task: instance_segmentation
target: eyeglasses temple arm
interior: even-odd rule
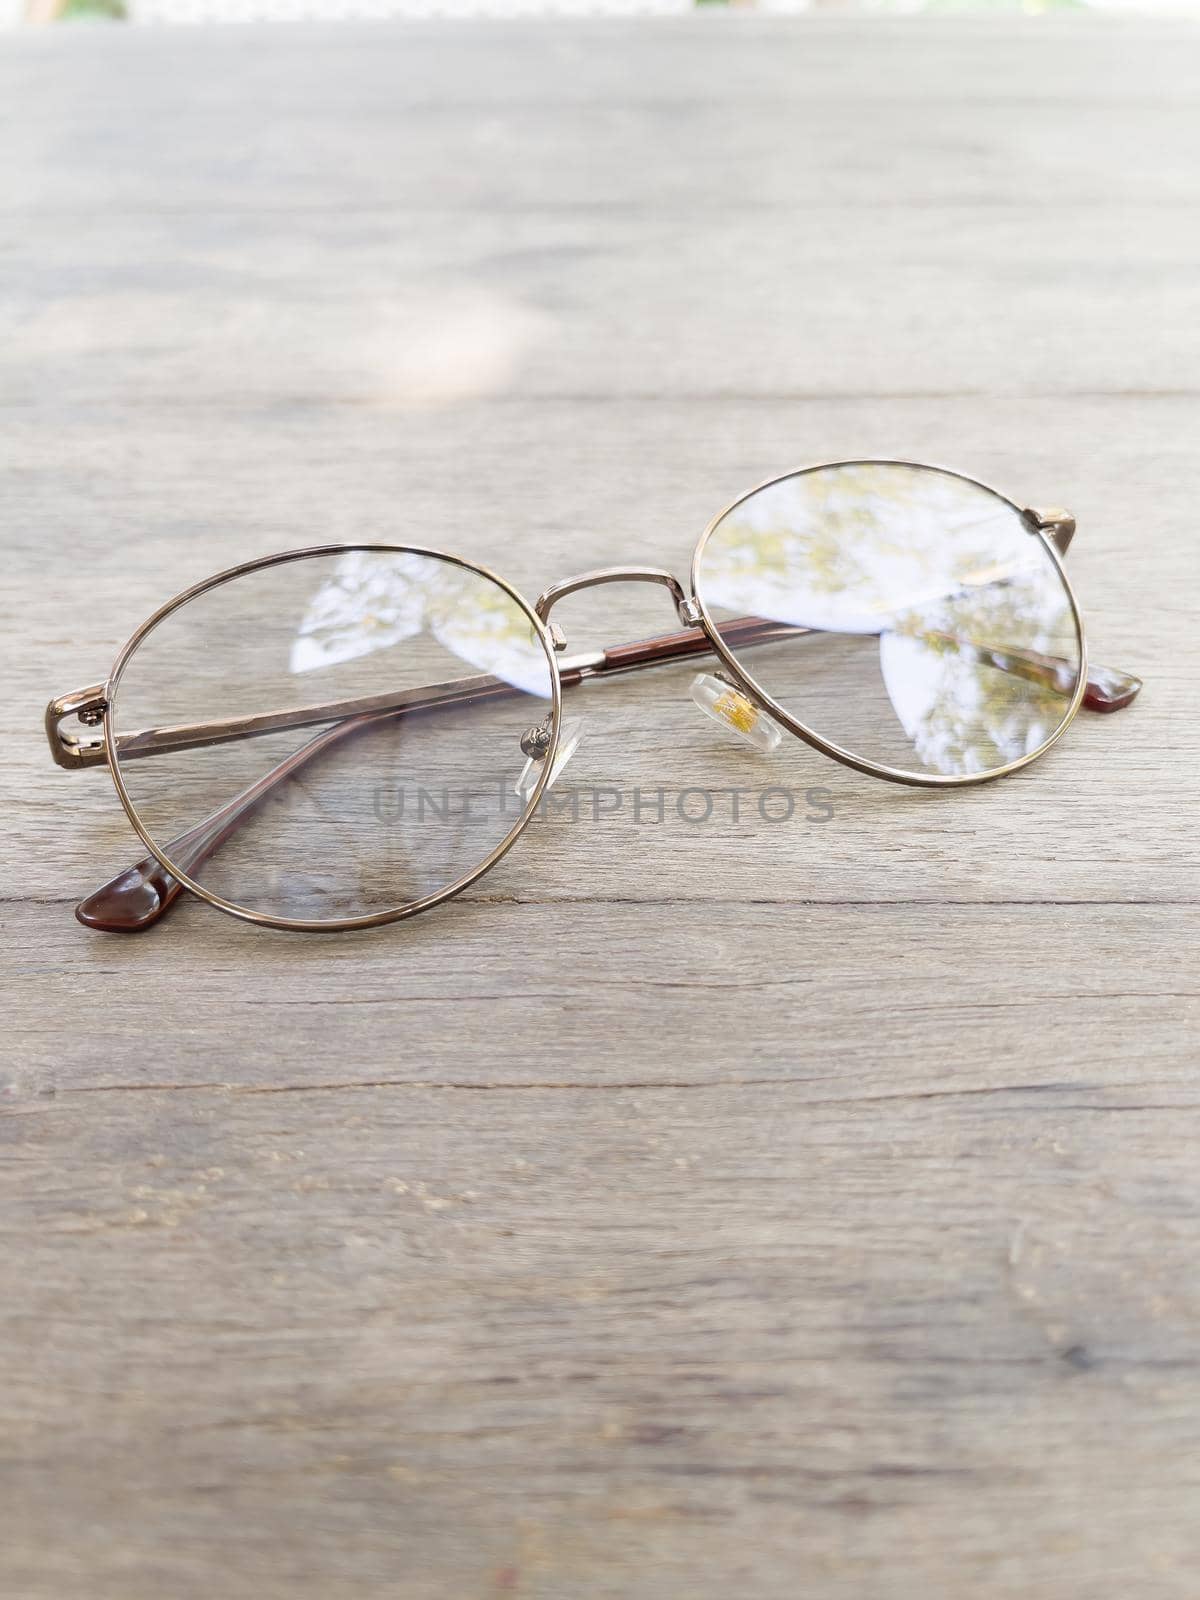
[[[239,826],[255,813],[273,789],[295,775],[303,765],[377,718],[368,715],[341,721],[325,729],[167,847],[172,859],[191,876]],[[185,886],[151,854],[102,885],[76,907],[76,917],[84,925],[103,931],[132,932],[151,926],[165,914]]]
[[[1016,648],[996,649],[942,632],[927,632],[915,636],[956,652],[972,654],[976,660],[1061,693],[1071,693],[1076,680],[1073,666],[1064,658]],[[712,645],[699,627],[615,647],[603,652],[601,661],[582,666],[584,679],[663,664],[690,656],[712,653]],[[1083,705],[1090,710],[1109,713],[1129,705],[1142,687],[1142,680],[1131,674],[1097,665],[1089,667]],[[814,634],[823,631],[745,616],[715,624],[722,638],[733,649]]]
[[[483,674],[398,693],[394,690],[373,696],[280,709],[238,717],[152,728],[118,735],[118,752],[122,761],[166,752],[202,747],[373,713],[390,714],[476,700],[510,687],[490,674]],[[52,753],[58,764],[70,768],[106,763],[108,754],[101,738],[85,743],[61,728],[62,722],[73,715],[90,728],[103,723],[106,706],[103,684],[55,699],[47,708],[45,722]]]

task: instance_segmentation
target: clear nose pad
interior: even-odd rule
[[[529,756],[514,786],[514,793],[527,803],[540,775],[550,740],[549,729],[544,726],[538,729],[530,729],[521,741],[521,747]],[[563,720],[546,790],[553,786],[580,744],[585,724],[583,719],[575,717]]]
[[[693,678],[690,687],[691,698],[705,714],[761,753],[770,754],[780,745],[783,730],[776,720],[751,700],[741,689],[720,675],[700,673]]]

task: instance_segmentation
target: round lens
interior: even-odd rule
[[[695,591],[741,669],[781,711],[818,742],[888,775],[929,780],[978,777],[1030,759],[1055,738],[1075,709],[1084,656],[1078,615],[1056,559],[1015,505],[985,487],[943,470],[885,462],[860,462],[811,469],[776,480],[735,503],[709,530],[696,554]]]
[[[528,779],[517,789],[529,750],[557,736],[557,674],[531,611],[499,581],[452,559],[406,549],[355,547],[254,562],[177,602],[137,636],[118,663],[108,716],[119,789],[147,838],[174,871],[236,909],[274,920],[322,923],[398,915],[414,903],[460,886],[512,841],[536,800]]]

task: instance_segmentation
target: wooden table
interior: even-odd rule
[[[14,1600],[447,1600],[508,1595],[545,1599],[1194,1600],[1200,1556],[1200,1063],[1197,1048],[1197,690],[1200,35],[1193,24],[1084,18],[787,21],[703,13],[686,22],[50,32],[6,40],[2,385],[6,830],[0,1590]],[[258,932],[193,902],[142,939],[90,935],[71,919],[75,899],[131,858],[131,834],[104,774],[55,770],[39,728],[47,698],[102,676],[124,636],[170,592],[245,555],[330,539],[419,538],[495,564],[527,592],[604,561],[684,565],[707,518],[744,486],[800,462],[871,452],[945,461],[1080,518],[1071,560],[1097,659],[1144,674],[1147,690],[1121,717],[1084,717],[1035,769],[949,798],[873,783],[795,746],[779,781],[831,790],[830,822],[683,821],[674,797],[714,778],[684,668],[590,690],[579,782],[668,791],[662,823],[615,814],[542,828],[464,899],[412,924],[325,939]],[[671,625],[661,590],[578,595],[556,612],[580,650]]]

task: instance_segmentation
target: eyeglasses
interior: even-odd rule
[[[185,888],[226,912],[264,926],[301,930],[361,928],[415,915],[461,892],[501,859],[524,830],[580,740],[579,721],[563,717],[563,694],[596,679],[698,656],[718,661],[691,682],[697,707],[765,761],[788,732],[850,768],[898,783],[944,789],[1009,775],[1044,754],[1083,707],[1108,712],[1129,704],[1141,686],[1136,677],[1087,664],[1082,618],[1061,564],[1076,526],[1066,510],[1031,511],[964,474],[908,462],[860,460],[816,466],[775,478],[736,500],[705,529],[692,557],[690,595],[669,571],[653,567],[602,568],[550,586],[533,605],[487,568],[429,548],[373,544],[308,548],[246,562],[187,589],[156,611],[120,650],[107,681],[54,699],[45,728],[55,760],[66,769],[107,764],[128,818],[150,853],[86,898],[75,913],[87,927],[134,932],[157,923]],[[550,611],[564,596],[597,584],[639,581],[667,588],[682,630],[573,657]]]

